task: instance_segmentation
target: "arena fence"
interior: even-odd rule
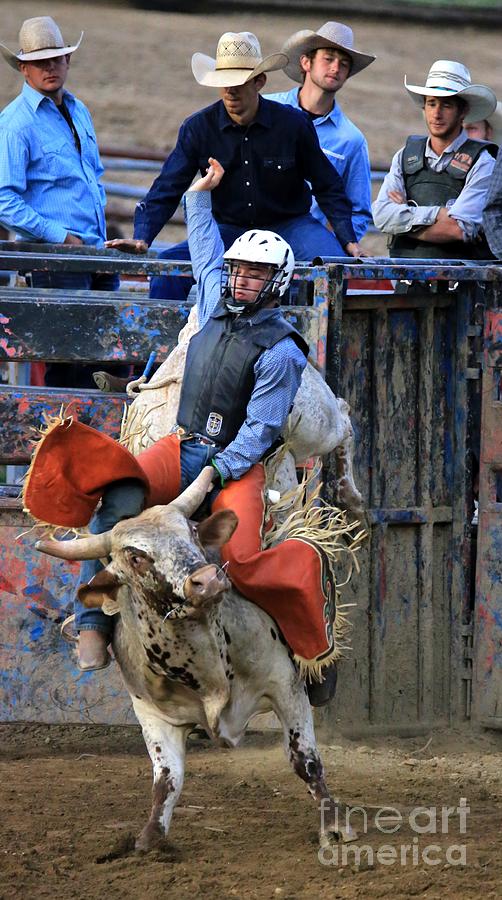
[[[350,402],[357,439],[355,473],[366,503],[369,537],[361,553],[361,570],[344,593],[344,601],[357,603],[352,612],[352,649],[340,666],[339,689],[335,702],[320,714],[318,724],[328,738],[340,727],[347,736],[378,732],[414,733],[438,725],[472,720],[494,727],[501,727],[502,655],[502,485],[502,269],[495,265],[383,260],[325,260],[320,266],[297,268],[295,277],[312,285],[306,305],[286,307],[285,312],[309,341],[311,353],[333,390]],[[116,271],[134,280],[135,289],[112,293],[30,289],[20,286],[0,288],[0,349],[6,362],[75,361],[95,363],[97,369],[112,360],[141,364],[156,349],[159,361],[166,357],[188,315],[189,305],[152,300],[138,289],[138,278],[161,273],[190,274],[190,266],[104,251],[34,245],[0,244],[0,268],[9,271]],[[0,489],[0,721],[131,723],[135,719],[116,668],[94,673],[79,673],[57,627],[69,610],[77,567],[35,553],[33,532],[21,535],[32,524],[21,510],[16,484]],[[3,385],[0,389],[0,462],[17,466],[27,463],[32,447],[33,429],[41,425],[44,413],[55,414],[67,404],[82,421],[118,436],[124,397],[89,391]],[[334,461],[325,461],[325,495],[334,499]],[[472,525],[477,461],[479,458],[479,525]]]

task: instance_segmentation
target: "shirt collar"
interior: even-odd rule
[[[43,101],[47,101],[50,103],[54,103],[51,99],[33,88],[25,82],[23,86],[22,93],[24,99],[33,111],[37,110]],[[64,89],[63,96],[66,104],[73,105],[75,97],[69,92]]]
[[[457,151],[468,138],[466,131],[462,129],[459,135],[445,148],[440,156],[432,149],[430,141],[430,135],[427,139],[425,154],[427,158],[438,159],[447,154],[454,153]]]
[[[272,116],[271,102],[266,100],[260,96],[257,114],[255,118],[248,128],[252,125],[259,124],[266,128],[270,128],[273,125]],[[226,129],[237,126],[228,114],[222,100],[220,100],[218,114],[220,129]]]
[[[326,115],[317,117],[315,121],[323,121],[330,119],[335,126],[338,126],[340,122],[341,112],[340,108],[337,105],[335,100],[332,109]],[[308,112],[301,106],[299,97],[301,88],[294,89],[294,94],[292,91],[294,98],[294,105],[303,111]],[[306,113],[310,116],[310,114]]]

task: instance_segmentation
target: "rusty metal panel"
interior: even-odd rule
[[[480,467],[478,546],[476,582],[475,632],[475,659],[473,711],[477,721],[488,727],[502,729],[502,308],[486,312],[484,339],[484,357],[482,387],[481,450]]]

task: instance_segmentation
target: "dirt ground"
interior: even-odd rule
[[[220,13],[205,16],[145,11],[120,3],[51,2],[42,12],[53,15],[60,24],[66,41],[76,41],[81,30],[85,32],[82,45],[73,57],[67,88],[75,93],[90,107],[100,144],[124,146],[141,145],[162,150],[174,144],[180,123],[186,116],[217,99],[216,90],[197,85],[190,69],[191,54],[197,50],[214,56],[218,37],[225,31],[253,31],[259,36],[264,54],[276,51],[287,37],[300,28],[319,28],[327,14],[287,15],[241,12]],[[422,83],[431,62],[441,58],[459,59],[469,66],[474,81],[489,84],[502,99],[502,69],[499,30],[434,26],[434,13],[431,9],[431,26],[343,17],[354,29],[357,48],[377,54],[377,61],[367,70],[348,81],[339,95],[340,105],[363,131],[368,139],[373,168],[388,165],[393,154],[403,143],[403,136],[421,131],[421,115],[404,90],[403,79],[406,72],[411,82]],[[42,14],[39,6],[31,0],[19,0],[15,3],[0,1],[2,15],[0,40],[16,50],[18,29],[24,18]],[[3,74],[0,83],[0,107],[13,99],[21,87],[20,76],[0,59]],[[294,84],[281,72],[270,73],[267,88],[273,91],[290,89]],[[107,179],[149,186],[153,177],[149,174],[132,177],[107,173]],[[180,240],[180,226],[172,226],[161,233],[161,240]],[[385,243],[375,245],[370,238],[369,253],[385,252]],[[129,203],[131,219],[134,205]],[[124,232],[131,233],[126,222]]]
[[[286,900],[383,897],[472,898],[502,898],[502,864],[500,752],[502,736],[435,732],[428,738],[373,740],[364,745],[344,740],[322,750],[328,781],[334,793],[352,806],[366,808],[367,830],[362,809],[351,814],[351,822],[359,831],[359,840],[327,855],[321,865],[316,834],[320,814],[303,785],[288,769],[277,734],[250,734],[242,747],[230,751],[215,748],[206,741],[192,741],[187,760],[186,780],[165,849],[141,857],[132,852],[132,839],[148,816],[151,772],[139,729],[81,726],[0,725],[0,899],[25,898],[148,900],[152,898],[280,898]],[[441,808],[451,807],[448,833],[441,833]],[[464,834],[456,811],[462,797],[467,802]],[[385,822],[376,815],[384,807],[393,807],[381,816],[395,817]],[[433,833],[432,807],[436,808],[438,833]],[[393,862],[385,865],[386,853],[397,854]],[[412,811],[419,807],[430,809],[421,817]],[[401,865],[402,846],[410,846]],[[379,851],[383,844],[395,850]],[[428,831],[419,834],[415,825]]]

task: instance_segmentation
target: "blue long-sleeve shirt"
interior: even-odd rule
[[[185,191],[198,171],[205,176],[209,157],[217,158],[226,171],[221,183],[212,193],[211,202],[214,217],[218,223],[235,225],[247,229],[253,227],[274,229],[274,225],[307,214],[310,210],[313,194],[332,227],[342,247],[356,239],[351,220],[352,207],[345,193],[342,180],[321,150],[314,127],[304,114],[288,106],[273,103],[260,97],[257,116],[249,126],[237,126],[228,115],[221,100],[196,113],[184,121],[179,132],[177,143],[147,195],[136,207],[134,237],[150,244],[175,211]]]
[[[305,357],[291,337],[286,336],[260,355],[254,367],[255,385],[247,407],[246,419],[232,442],[222,451],[216,454],[215,460],[222,475],[228,479],[238,479],[248,471],[251,466],[258,462],[282,433],[300,383],[303,370],[306,365]],[[220,305],[221,279],[224,247],[217,227],[211,213],[211,197],[209,192],[187,191],[184,201],[190,251],[194,275],[197,282],[197,306],[200,329]],[[234,327],[249,328],[264,320],[283,315],[279,308],[260,310],[252,316],[238,316]],[[185,372],[185,377],[190,377],[189,372]]]
[[[372,220],[371,209],[371,171],[367,141],[362,133],[344,113],[336,103],[327,115],[315,118],[313,122],[321,148],[342,179],[347,196],[352,205],[352,222],[357,240],[362,238]],[[299,101],[300,89],[295,87],[291,91],[267,94],[266,98],[279,103],[288,104],[297,109],[301,109]],[[312,214],[325,224],[327,219],[314,198],[311,210]]]
[[[60,243],[64,241],[68,232],[80,237],[85,244],[101,245],[106,238],[104,207],[106,201],[104,189],[99,181],[103,171],[91,117],[86,107],[69,92],[64,91],[64,100],[80,139],[81,153],[77,148],[69,125],[52,100],[25,84],[19,96],[0,113],[0,222],[24,239]]]

